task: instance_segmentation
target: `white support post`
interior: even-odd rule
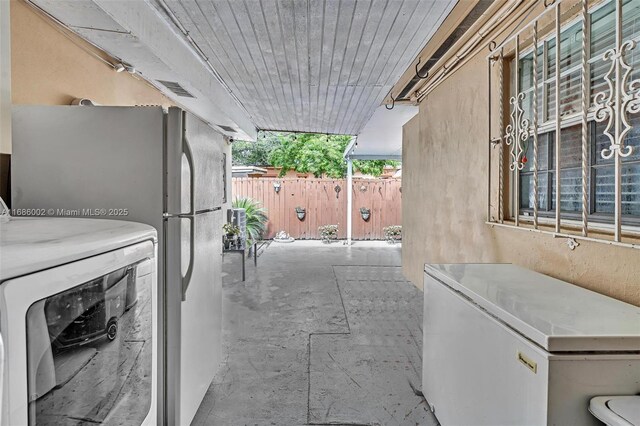
[[[347,194],[347,216],[346,220],[347,226],[347,245],[351,246],[352,232],[352,201],[353,185],[352,181],[353,173],[353,168],[352,159],[349,157],[347,157],[347,182],[346,186]]]

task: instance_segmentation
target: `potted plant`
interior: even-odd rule
[[[237,246],[237,238],[240,233],[240,228],[232,223],[226,223],[223,225],[224,239],[224,245],[225,249],[229,249],[233,246]]]
[[[398,225],[391,225],[393,226],[388,226],[383,228],[383,232],[388,243],[393,244],[397,241],[401,240],[402,238],[402,226]]]
[[[333,240],[337,239],[338,225],[323,225],[325,226],[320,226],[318,229],[320,233],[321,239],[323,243],[330,243],[331,240]]]
[[[369,220],[371,212],[370,213],[370,209],[363,207],[362,206],[359,210],[362,218],[365,222]]]
[[[302,207],[298,206],[299,207],[295,207],[295,211],[298,219],[301,221],[305,218],[306,213],[306,209]]]
[[[277,233],[274,238],[274,241],[282,243],[290,243],[294,241],[295,239],[288,234],[283,230]]]

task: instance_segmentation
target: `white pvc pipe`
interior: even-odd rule
[[[353,166],[351,158],[347,158],[347,182],[346,186],[347,194],[347,231],[347,245],[351,245],[352,231],[352,199],[353,187],[352,189]]]

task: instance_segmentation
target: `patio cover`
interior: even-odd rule
[[[353,139],[344,152],[344,156],[347,160],[351,159],[370,160],[378,159],[391,160],[402,160],[402,126],[414,116],[418,113],[418,106],[408,105],[395,105],[394,109],[388,110],[384,105],[377,108],[371,118],[363,128],[361,132]]]

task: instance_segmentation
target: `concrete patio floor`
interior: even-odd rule
[[[420,396],[422,340],[422,293],[402,277],[400,265],[400,247],[380,242],[358,242],[349,248],[338,242],[327,245],[314,241],[297,241],[290,244],[273,243],[259,255],[257,269],[248,260],[246,281],[242,283],[239,256],[227,255],[224,261],[225,362],[206,395],[192,424],[201,425],[436,425],[437,421],[429,411],[426,401]]]

